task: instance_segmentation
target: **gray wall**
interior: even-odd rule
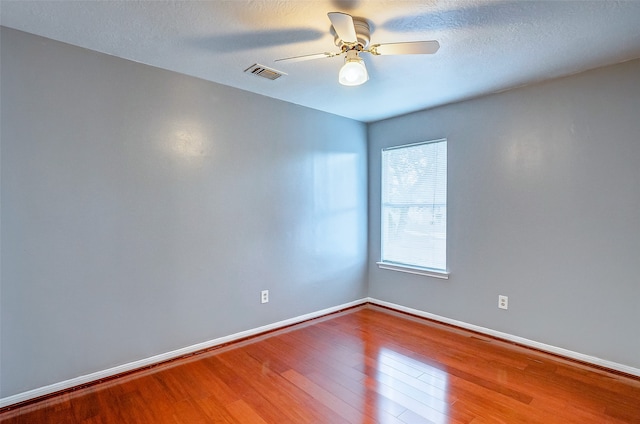
[[[2,397],[348,302],[366,296],[367,203],[366,128],[362,123],[2,28],[1,71],[2,108],[1,135],[1,294],[1,392]],[[264,306],[259,303],[260,289],[270,289],[271,301]]]
[[[640,247],[640,60],[369,125],[369,287],[366,279],[367,223],[367,150],[364,124],[2,28],[1,38],[0,227],[0,393],[2,397],[361,298],[369,293],[372,297],[640,368],[639,308],[640,286],[636,273]],[[449,265],[452,276],[447,281],[377,269],[379,234],[379,163],[381,147],[444,137],[449,139]],[[510,296],[510,310],[497,310],[497,294]],[[259,305],[259,290],[271,289],[271,303]]]
[[[369,126],[370,227],[369,294],[375,298],[635,367],[640,369],[640,279],[638,275],[640,262],[640,63],[638,60],[545,83],[375,123]],[[449,180],[448,258],[451,279],[443,280],[378,269],[380,238],[380,148],[442,137],[448,138]],[[498,294],[509,295],[509,311],[497,309]]]

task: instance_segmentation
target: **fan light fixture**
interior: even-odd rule
[[[348,50],[345,62],[339,72],[339,83],[346,86],[356,86],[365,83],[369,78],[367,70],[363,59],[359,58],[357,50]]]
[[[331,22],[335,45],[340,49],[336,52],[324,52],[290,57],[276,60],[276,62],[286,61],[291,62],[296,62],[341,56],[346,55],[345,62],[339,72],[339,83],[346,86],[356,86],[365,83],[369,78],[365,63],[359,56],[360,53],[368,53],[373,56],[388,55],[418,55],[433,54],[437,52],[440,46],[436,40],[424,41],[416,41],[376,44],[370,45],[370,26],[369,21],[363,18],[354,18],[350,15],[340,12],[329,12],[328,17]]]

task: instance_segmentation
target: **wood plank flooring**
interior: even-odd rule
[[[0,423],[71,423],[94,424],[123,423],[237,423],[244,424],[359,423],[430,424],[487,423],[640,423],[640,379],[615,374],[455,328],[368,305],[298,325],[243,342],[173,362],[5,412],[0,415]]]

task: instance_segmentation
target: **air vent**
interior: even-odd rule
[[[255,64],[244,70],[244,72],[253,74],[257,76],[265,78],[270,80],[274,80],[282,76],[287,74],[286,73],[272,69],[259,64]]]

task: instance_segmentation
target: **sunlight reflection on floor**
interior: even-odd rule
[[[389,399],[407,409],[397,417],[402,421],[408,423],[429,423],[444,424],[449,422],[448,413],[449,408],[448,383],[448,377],[446,372],[387,348],[382,348],[378,354],[377,392],[382,396]]]

